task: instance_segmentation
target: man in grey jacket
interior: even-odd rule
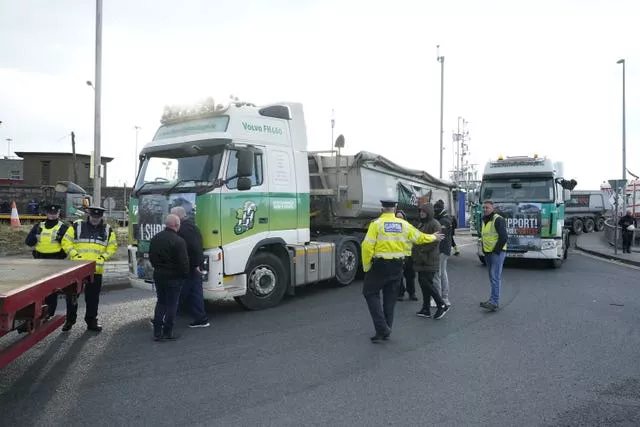
[[[447,213],[443,200],[438,200],[434,205],[435,218],[440,224],[442,228],[441,231],[444,235],[444,239],[440,242],[439,247],[440,252],[439,259],[439,270],[435,278],[434,283],[436,288],[439,292],[446,306],[450,307],[451,304],[449,298],[449,283],[447,271],[448,261],[451,254],[452,242],[452,230],[453,224],[451,216]]]

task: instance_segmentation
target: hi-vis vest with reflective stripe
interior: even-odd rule
[[[392,259],[401,259],[405,257],[407,253],[407,244],[423,244],[430,243],[436,239],[433,235],[422,233],[406,221],[396,217],[391,213],[384,213],[376,220],[371,223],[362,245],[362,265],[365,272],[369,271],[373,258]]]
[[[498,240],[499,236],[495,227],[495,219],[502,216],[494,214],[493,218],[485,224],[483,223],[481,234],[482,243],[484,252],[488,253],[493,251]],[[506,242],[501,250],[506,250],[507,248]]]
[[[81,255],[83,260],[92,260],[96,261],[96,274],[103,274],[104,270],[103,261],[99,260],[100,256],[105,261],[112,257],[117,250],[117,241],[114,233],[111,229],[109,225],[101,224],[97,229],[90,227],[86,221],[75,222],[68,229],[62,241],[62,247],[72,259],[77,255]]]
[[[53,227],[49,229],[45,228],[45,222],[40,222],[40,232],[37,236],[37,243],[35,247],[35,251],[44,254],[49,254],[56,253],[60,252],[62,248],[61,244],[58,240],[58,233],[64,222],[58,221]]]

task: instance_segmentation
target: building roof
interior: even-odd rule
[[[15,152],[15,156],[16,155],[22,158],[26,156],[72,156],[74,153],[64,152],[28,152],[22,151],[20,152]],[[111,157],[101,156],[102,161],[106,164],[110,162],[115,159]],[[76,153],[76,157],[90,157],[90,155],[86,154]]]

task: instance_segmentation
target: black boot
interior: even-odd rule
[[[87,330],[93,331],[96,332],[101,332],[102,330],[102,326],[98,323],[97,319],[87,320]]]
[[[180,335],[173,333],[172,328],[168,328],[164,327],[161,339],[164,340],[175,340],[181,337],[180,336]]]
[[[65,332],[70,331],[75,323],[76,322],[68,319],[67,319],[64,324],[62,328],[62,331]]]

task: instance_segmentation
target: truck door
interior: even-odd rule
[[[264,154],[258,151],[254,153],[253,171],[251,177],[251,189],[244,191],[238,191],[237,164],[236,150],[228,150],[226,157],[225,183],[221,189],[221,235],[224,252],[224,271],[227,275],[240,273],[244,271],[247,258],[258,242],[268,237],[270,229],[270,211],[267,184],[264,178]]]

